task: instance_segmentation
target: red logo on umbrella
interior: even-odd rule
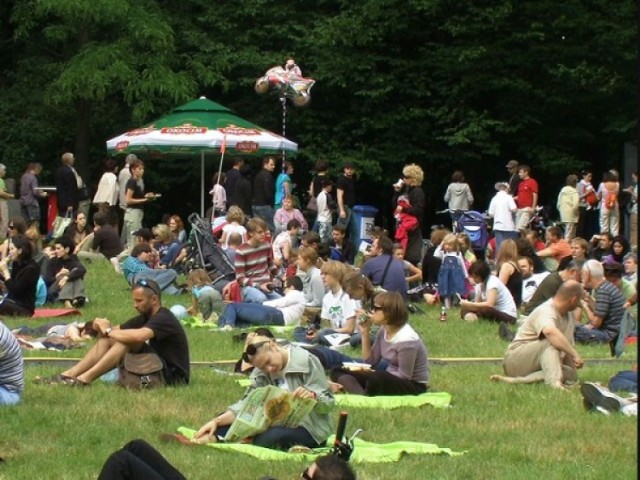
[[[160,134],[203,134],[208,131],[207,127],[196,127],[189,123],[186,123],[181,126],[175,127],[165,127],[160,130]]]
[[[238,142],[235,146],[235,150],[241,153],[249,153],[257,151],[259,148],[259,144],[256,142],[245,141],[241,142]]]
[[[127,141],[120,141],[122,142],[118,142],[115,148],[116,151],[122,151],[128,148],[129,144],[129,142]]]

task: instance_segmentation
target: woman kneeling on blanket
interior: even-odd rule
[[[367,320],[357,325],[362,335],[362,351],[364,362],[374,367],[383,360],[388,363],[386,370],[376,371],[370,369],[350,370],[343,368],[332,371],[331,378],[334,382],[331,386],[333,391],[343,391],[348,393],[375,396],[418,395],[427,392],[429,378],[427,349],[418,335],[408,323],[408,311],[404,300],[398,292],[383,292],[375,296],[372,309]],[[372,348],[370,338],[370,328],[372,324],[381,327]]]
[[[313,410],[301,423],[298,428],[272,427],[252,438],[252,444],[263,447],[286,450],[295,445],[317,448],[324,445],[334,428],[331,413],[336,401],[330,391],[321,362],[313,355],[301,348],[294,346],[280,347],[273,339],[257,335],[252,337],[245,350],[243,359],[255,367],[251,375],[252,384],[248,388],[243,399],[254,389],[271,385],[290,391],[293,398],[313,398],[318,401]],[[242,400],[229,407],[224,412],[200,428],[194,438],[199,443],[208,443],[215,442],[224,436],[241,408]]]

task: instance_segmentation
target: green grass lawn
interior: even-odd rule
[[[448,409],[423,408],[382,411],[351,409],[347,431],[363,428],[362,438],[376,442],[404,440],[432,443],[467,453],[461,456],[407,456],[395,463],[357,465],[358,479],[637,479],[637,420],[619,415],[611,417],[585,413],[578,388],[559,393],[542,385],[518,386],[490,383],[489,376],[502,370],[499,363],[437,361],[431,364],[431,390],[451,392],[454,404]],[[304,466],[296,462],[268,463],[247,456],[222,453],[206,447],[159,443],[158,435],[181,426],[198,427],[241,396],[243,389],[230,377],[216,373],[210,367],[194,366],[189,387],[161,389],[147,392],[131,392],[97,382],[87,389],[34,385],[33,377],[59,372],[62,368],[35,361],[27,366],[27,386],[20,406],[0,408],[0,456],[7,462],[0,465],[0,479],[94,479],[108,455],[133,438],[144,438],[156,447],[190,479],[255,479],[267,474],[280,478],[296,478]],[[496,324],[481,322],[469,325],[450,313],[448,323],[438,322],[438,311],[429,308],[426,315],[412,316],[411,322],[427,343],[431,359],[501,357],[507,345],[498,338]],[[106,317],[118,324],[135,314],[125,280],[105,264],[90,264],[87,282],[90,302],[83,310],[84,318]],[[192,361],[218,361],[238,358],[239,350],[230,333],[213,333],[203,329],[188,330]],[[619,362],[600,362],[596,359],[609,359],[608,347],[579,347],[587,365],[580,373],[581,380],[604,382],[619,370],[629,368],[636,360],[636,348],[629,349]],[[62,352],[25,352],[26,357],[80,357],[85,349]],[[187,297],[166,298],[164,304],[187,303]],[[5,321],[11,328],[28,322],[23,319]]]

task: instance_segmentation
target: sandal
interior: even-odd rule
[[[33,383],[38,384],[48,385],[61,384],[73,380],[73,378],[60,374],[56,374],[48,377],[43,377],[37,376],[34,378]]]

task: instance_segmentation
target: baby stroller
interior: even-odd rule
[[[484,259],[487,245],[489,241],[489,235],[487,225],[487,221],[484,215],[479,212],[470,210],[462,212],[457,222],[456,233],[464,233],[469,236],[471,243],[471,247],[476,255],[477,258]]]
[[[187,266],[186,270],[189,271],[199,268],[205,269],[209,275],[213,283],[223,279],[229,281],[235,280],[235,269],[229,258],[218,244],[212,233],[210,224],[194,212],[187,218],[191,225],[191,234],[190,236],[191,248],[186,261]]]

